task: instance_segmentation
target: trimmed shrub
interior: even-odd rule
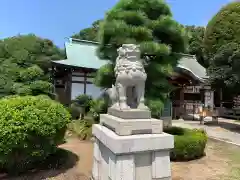
[[[185,131],[183,128],[179,127],[173,127],[175,126],[168,128],[170,127],[168,127],[164,129],[164,132],[169,134],[176,135],[182,135],[186,132]]]
[[[64,107],[64,106],[48,98],[43,98],[40,96],[28,96],[18,97],[14,96],[1,99],[0,104],[0,168],[5,170],[10,173],[19,173],[33,167],[34,164],[45,160],[50,155],[55,153],[59,144],[63,142],[64,137],[67,125],[70,121],[70,114]]]
[[[171,127],[166,129],[165,128],[164,132],[174,135],[174,149],[172,149],[170,157],[172,161],[187,161],[197,159],[205,155],[205,149],[207,141],[207,136],[205,132],[205,131],[196,129],[192,130],[178,127]]]

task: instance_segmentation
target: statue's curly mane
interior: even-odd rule
[[[124,44],[123,46],[117,49],[118,55],[117,59],[116,60],[116,65],[114,71],[115,69],[115,74],[118,75],[118,70],[121,69],[125,68],[129,70],[130,69],[132,69],[132,65],[138,64],[138,66],[142,66],[142,63],[140,57],[140,52],[139,47],[138,45],[130,44]]]

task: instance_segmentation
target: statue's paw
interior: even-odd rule
[[[149,110],[149,108],[143,104],[139,104],[137,108],[140,109],[145,110]]]
[[[111,106],[113,108],[119,108],[119,105],[116,103]]]
[[[121,104],[120,106],[121,110],[127,110],[131,108],[126,104]]]

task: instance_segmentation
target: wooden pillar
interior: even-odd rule
[[[220,106],[222,110],[223,104],[222,106],[222,101],[223,97],[222,88],[220,88]]]
[[[87,88],[87,74],[88,73],[84,72],[84,94],[86,94]]]
[[[182,84],[180,91],[180,117],[182,120],[184,113],[185,115],[184,106],[184,87]]]
[[[54,73],[55,69],[53,65],[51,67],[51,80],[53,87],[52,91],[55,101],[57,97],[56,96],[55,83]]]
[[[200,118],[200,124],[203,125],[204,123],[204,116],[201,115]]]
[[[217,124],[218,124],[218,117],[219,115],[217,110],[214,106],[212,116],[212,121]]]
[[[67,69],[67,75],[65,85],[65,92],[67,96],[67,103],[66,101],[67,105],[70,105],[71,103],[72,86],[72,69],[70,68],[71,69]]]

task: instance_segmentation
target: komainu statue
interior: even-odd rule
[[[116,64],[114,69],[116,78],[115,86],[113,85],[108,91],[110,97],[112,101],[112,108],[115,108],[123,110],[132,109],[148,109],[148,107],[144,105],[144,101],[145,83],[147,76],[143,64],[142,60],[140,57],[140,50],[138,45],[132,44],[123,44],[118,50],[118,56],[116,60]]]

